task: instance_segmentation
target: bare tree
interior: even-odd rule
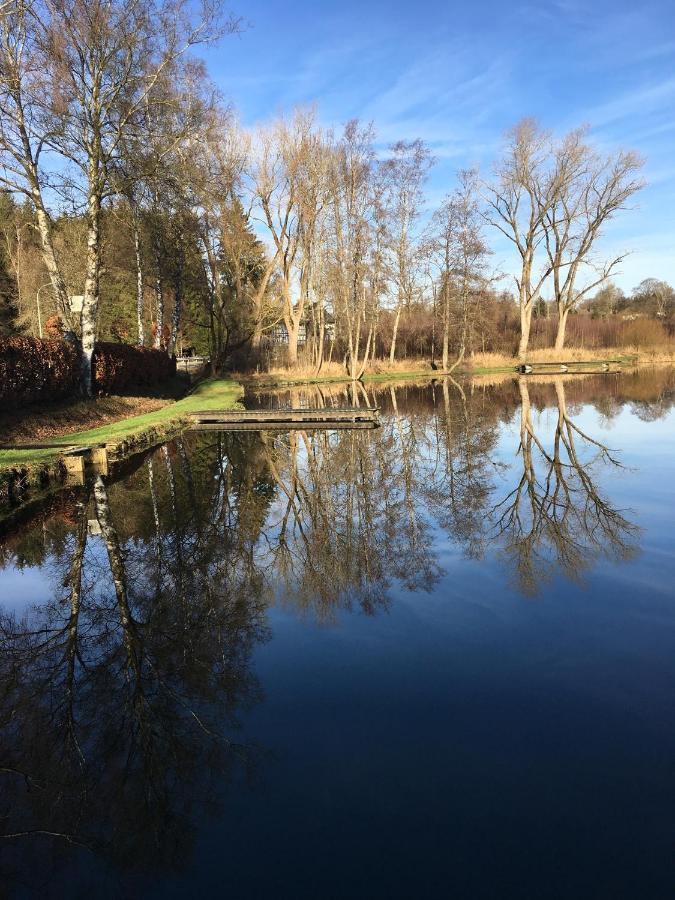
[[[509,132],[503,153],[496,165],[496,180],[486,186],[487,214],[488,221],[513,243],[520,258],[520,272],[515,276],[520,312],[520,338],[518,350],[519,358],[524,359],[528,348],[532,314],[551,269],[550,262],[537,271],[535,255],[544,238],[546,217],[559,191],[561,175],[550,167],[550,137],[531,118],[522,121]]]
[[[577,130],[566,136],[555,149],[555,169],[560,174],[559,189],[553,197],[544,217],[545,244],[552,274],[554,297],[558,313],[558,326],[555,344],[555,350],[563,350],[568,316],[588,293],[606,281],[625,256],[621,255],[597,265],[591,257],[591,252],[606,223],[620,211],[644,183],[636,176],[644,162],[633,152],[619,152],[603,159],[583,142],[584,130]],[[584,268],[593,270],[594,275],[579,286],[579,277]]]
[[[43,166],[43,160],[49,148],[54,126],[44,117],[43,102],[45,93],[49,89],[36,39],[37,4],[28,0],[7,0],[0,10],[0,182],[11,191],[27,197],[34,206],[43,259],[60,313],[65,321],[70,325],[70,307],[66,285],[58,263],[53,237],[53,225],[44,194],[48,181]]]
[[[373,348],[379,298],[383,283],[382,260],[382,230],[378,212],[381,208],[374,172],[373,130],[371,126],[360,126],[356,120],[348,122],[340,139],[334,144],[330,178],[330,252],[332,259],[332,273],[331,282],[334,311],[339,319],[340,333],[346,344],[346,366],[349,377],[354,380],[361,379]]]
[[[634,299],[643,302],[647,302],[650,306],[657,318],[664,318],[675,306],[675,290],[665,281],[650,277],[643,280],[633,291],[632,295]]]
[[[87,252],[81,327],[82,383],[86,395],[92,392],[91,361],[96,337],[101,261],[101,216],[104,201],[116,188],[111,173],[124,148],[125,138],[137,129],[150,104],[163,102],[163,92],[155,93],[171,66],[193,46],[217,38],[222,32],[214,5],[203,5],[196,22],[190,17],[187,2],[163,0],[150,4],[136,0],[94,0],[54,0],[38,23],[36,38],[45,66],[50,87],[46,105],[47,118],[53,123],[50,145],[72,164],[77,176],[72,185],[80,187],[84,197],[87,232]],[[236,30],[238,23],[230,19],[224,30]]]
[[[396,301],[389,355],[390,363],[394,363],[399,324],[403,308],[412,302],[417,292],[417,264],[420,259],[416,230],[423,203],[423,187],[433,161],[430,153],[423,141],[417,139],[411,142],[401,140],[391,147],[391,157],[381,165],[387,182],[386,199],[389,217],[389,230],[390,276],[395,289]]]
[[[426,244],[430,258],[440,276],[440,284],[437,294],[441,305],[442,335],[441,357],[443,372],[451,372],[463,361],[466,351],[475,299],[485,280],[485,260],[488,250],[483,238],[481,226],[482,222],[476,185],[476,174],[471,171],[459,172],[459,185],[453,194],[449,195],[433,216]],[[451,366],[449,360],[450,332],[452,323],[457,326],[458,354]]]
[[[290,122],[280,118],[273,126],[262,130],[256,135],[256,152],[251,171],[253,190],[259,207],[261,220],[267,226],[274,247],[280,278],[282,297],[282,314],[288,337],[287,362],[291,367],[297,364],[300,326],[304,317],[309,291],[319,218],[325,202],[325,157],[323,136],[315,126],[313,111],[296,110]]]

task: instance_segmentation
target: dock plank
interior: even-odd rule
[[[345,407],[340,408],[289,408],[246,410],[208,410],[191,412],[189,417],[193,424],[233,426],[240,425],[268,427],[293,427],[307,425],[355,424],[356,423],[379,424],[378,414],[380,409],[376,407]]]

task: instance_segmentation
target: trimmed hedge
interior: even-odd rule
[[[80,375],[80,353],[75,344],[65,340],[45,340],[23,337],[0,338],[0,409],[15,409],[24,405],[40,402],[51,402],[78,395]],[[95,392],[101,393],[118,393],[134,388],[142,388],[159,384],[175,375],[177,362],[163,351],[106,342],[96,343],[93,362]]]
[[[118,393],[132,388],[152,386],[167,380],[176,374],[176,359],[167,355],[165,351],[109,342],[100,342],[95,345],[93,364],[95,390],[106,393]]]
[[[67,341],[45,340],[23,337],[0,338],[0,408],[15,408],[29,403],[58,400],[76,394],[79,386],[79,355],[77,347]]]

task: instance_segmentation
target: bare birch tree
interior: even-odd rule
[[[190,17],[187,3],[164,0],[148,3],[137,0],[94,0],[54,0],[45,11],[37,35],[51,88],[47,110],[55,127],[49,144],[73,164],[84,198],[88,238],[81,327],[82,383],[86,395],[92,392],[91,362],[95,343],[99,301],[99,283],[101,263],[101,218],[104,200],[114,191],[110,176],[115,162],[122,151],[125,137],[139,127],[139,119],[156,99],[154,93],[164,74],[174,62],[196,45],[214,39],[221,33],[215,5],[203,5],[196,21]],[[238,22],[231,20],[224,29],[235,30]]]
[[[69,326],[71,320],[68,293],[54,247],[52,218],[47,206],[44,192],[48,182],[43,163],[48,152],[55,125],[46,120],[43,108],[44,93],[49,89],[36,39],[36,4],[28,0],[10,0],[0,8],[0,183],[13,192],[27,197],[34,206],[43,259],[60,314]]]
[[[332,262],[332,292],[334,311],[339,318],[340,332],[346,344],[346,366],[349,377],[355,381],[363,376],[370,354],[374,348],[376,318],[380,292],[383,279],[376,218],[378,206],[374,176],[373,128],[369,126],[360,126],[356,120],[346,124],[342,138],[334,145],[331,170],[330,239]]]
[[[281,119],[269,128],[261,130],[256,137],[256,152],[251,171],[253,188],[260,210],[260,218],[267,227],[274,247],[281,284],[283,319],[288,334],[287,361],[289,366],[297,365],[300,326],[304,317],[312,268],[312,257],[320,214],[325,202],[325,174],[323,137],[315,125],[313,111],[296,110],[290,121]]]

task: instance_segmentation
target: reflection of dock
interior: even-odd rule
[[[352,429],[377,427],[379,423],[379,409],[375,407],[349,407],[347,408],[292,408],[245,410],[211,410],[192,412],[189,417],[194,427],[200,429],[229,430],[264,430],[269,429],[284,430],[301,428],[322,429]]]
[[[516,371],[520,374],[592,374],[615,373],[620,372],[624,360],[618,359],[609,359],[605,360],[562,361],[552,362],[525,362],[516,366]]]

